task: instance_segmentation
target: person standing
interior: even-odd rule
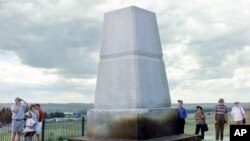
[[[245,122],[247,118],[245,112],[244,108],[241,106],[240,106],[238,101],[236,101],[235,100],[234,105],[232,108],[231,112],[233,124],[238,125],[242,125],[246,123],[243,123],[243,119],[245,119]]]
[[[204,139],[204,131],[205,117],[205,112],[204,114],[203,110],[201,106],[198,106],[196,107],[197,111],[196,110],[195,114],[196,127],[195,134],[198,135],[199,133],[200,130],[201,132],[201,139]]]
[[[35,137],[36,141],[40,141],[40,135],[42,131],[42,126],[44,119],[44,111],[41,107],[40,104],[36,103],[38,104],[35,104],[38,115],[38,121]]]
[[[215,135],[216,141],[218,141],[219,140],[219,136],[221,141],[223,141],[224,133],[223,135],[224,131],[224,127],[227,122],[228,122],[227,113],[228,112],[227,108],[224,104],[224,99],[220,98],[218,102],[219,104],[215,106],[214,113],[215,122],[214,120],[215,125],[216,137]]]
[[[36,131],[37,130],[38,118],[38,113],[37,113],[35,104],[31,104],[30,107],[30,112],[32,116],[32,118],[35,122],[36,123],[33,127],[33,130]]]
[[[26,122],[25,127],[23,131],[24,135],[24,141],[32,141],[32,138],[35,132],[34,128],[36,124],[37,123],[33,120],[31,111],[29,111],[25,113]]]
[[[181,100],[176,101],[178,102],[179,116],[178,122],[177,133],[180,134],[184,134],[185,120],[185,119],[187,116],[187,112],[185,108],[183,106],[183,101]]]
[[[26,110],[29,106],[27,102],[22,99],[18,97],[16,98],[15,99],[15,104],[13,105],[11,105],[12,116],[11,131],[11,141],[20,141],[20,136],[23,131],[25,123],[24,120],[24,114]],[[24,104],[24,105],[20,103],[23,102]]]

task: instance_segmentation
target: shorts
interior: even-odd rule
[[[19,133],[23,132],[23,131],[25,124],[24,120],[12,120],[11,129],[12,132],[21,132]]]

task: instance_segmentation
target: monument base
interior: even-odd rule
[[[176,126],[177,128],[179,111],[175,108],[158,108],[156,109],[93,109],[88,111],[87,116],[87,122],[86,127],[87,137],[93,138],[114,139],[120,139],[139,140],[143,140],[166,136],[176,135],[177,133]]]
[[[197,135],[186,135],[183,134],[179,135],[167,136],[165,137],[157,138],[146,140],[145,141],[201,141],[201,136]],[[70,141],[143,141],[145,140],[134,140],[118,139],[99,139],[95,138],[83,137],[77,137],[79,138],[74,138],[67,140]]]

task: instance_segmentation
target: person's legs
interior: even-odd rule
[[[35,141],[40,141],[40,135],[41,134],[37,133],[35,135]]]
[[[185,123],[185,119],[180,119],[180,133],[183,134],[184,132]]]
[[[11,125],[11,137],[10,141],[15,141],[15,137],[17,132],[17,129],[15,120],[12,120]]]
[[[20,141],[20,139],[21,133],[19,132],[17,132],[15,137],[15,141]]]
[[[221,129],[220,136],[221,141],[223,140],[224,136],[224,129],[225,121],[225,117],[223,115],[221,118],[221,124],[220,131]]]
[[[183,129],[182,133],[184,134],[185,124],[185,119],[183,119],[183,124],[182,131]]]
[[[177,134],[182,134],[183,130],[182,132],[183,125],[183,123],[182,119],[179,118],[178,121],[176,128]]]
[[[34,132],[27,132],[25,135],[25,141],[32,141],[33,133]]]
[[[32,136],[25,136],[25,141],[32,141]]]
[[[197,123],[196,126],[195,134],[198,135],[199,133],[200,127]]]
[[[25,123],[24,120],[20,120],[22,121],[16,121],[16,129],[15,130],[17,131],[15,139],[15,141],[20,141],[20,138],[21,134],[23,131]]]
[[[42,122],[38,122],[36,131],[35,136],[35,141],[40,141],[40,135],[42,131]]]
[[[219,140],[219,122],[217,122],[216,124],[215,122],[215,127],[216,135],[215,136],[216,140]],[[218,120],[217,119],[217,121],[218,121]]]
[[[225,123],[222,123],[221,128],[221,133],[220,137],[221,141],[223,140],[224,134],[223,135],[224,131],[224,127]]]
[[[201,133],[201,137],[202,135],[201,139],[204,139],[204,125],[200,125]]]
[[[221,117],[219,117],[218,124],[218,131],[219,129],[218,136],[218,141],[220,137],[221,140],[222,128],[222,122]]]
[[[11,138],[10,141],[15,141],[16,132],[12,132],[11,134]]]

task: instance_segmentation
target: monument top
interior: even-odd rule
[[[117,56],[128,55],[141,55],[154,57],[162,59],[162,51],[160,41],[156,19],[155,13],[133,6],[128,7],[109,12],[105,13],[104,18],[102,41],[102,45],[100,54],[101,58],[105,58]]]
[[[120,11],[127,10],[135,10],[135,9],[143,11],[149,12],[153,14],[155,14],[155,13],[145,9],[135,6],[129,6],[127,7],[126,7],[119,9],[107,12],[105,14],[111,13],[115,12],[115,13]]]

